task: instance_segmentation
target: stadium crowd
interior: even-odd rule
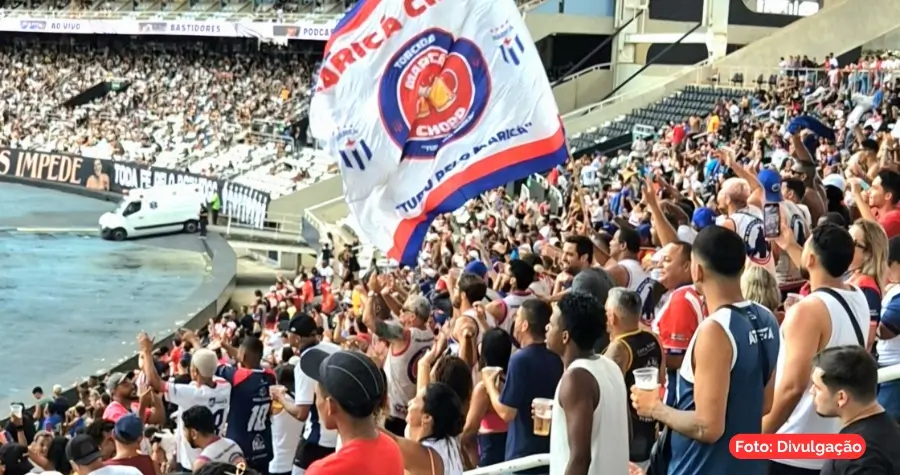
[[[3,118],[0,146],[72,153],[95,157],[145,161],[176,169],[207,157],[229,156],[228,149],[239,144],[259,145],[260,137],[248,133],[255,122],[274,124],[273,133],[291,140],[290,126],[304,116],[307,105],[310,72],[314,66],[314,46],[259,45],[256,40],[214,39],[129,41],[112,36],[86,37],[58,37],[48,42],[45,35],[0,39],[0,68],[3,72],[0,112]],[[81,104],[63,105],[103,81],[116,83],[120,89]],[[209,174],[226,173],[237,164],[213,158],[202,172]]]
[[[208,475],[283,474],[461,475],[466,469],[549,453],[549,466],[508,470],[528,474],[707,474],[900,474],[900,452],[891,449],[900,434],[900,382],[878,383],[878,367],[900,364],[900,156],[894,129],[900,108],[896,79],[881,76],[861,94],[851,94],[826,76],[809,81],[779,81],[770,91],[749,91],[740,101],[720,100],[706,118],[675,121],[621,151],[591,152],[549,172],[541,181],[561,195],[561,207],[521,192],[524,183],[491,191],[433,223],[415,268],[362,266],[352,249],[323,248],[317,266],[290,279],[281,277],[249,307],[217,317],[202,332],[182,331],[172,345],[157,345],[141,333],[139,369],[82,382],[74,399],[35,387],[33,400],[15,404],[0,436],[0,475],[35,473],[126,475],[192,472]],[[139,46],[146,55],[118,56],[113,47],[94,69],[46,49],[43,64],[27,66],[15,46],[3,53],[6,139],[17,146],[49,132],[33,118],[44,113],[39,92],[74,73],[80,88],[105,77],[123,77],[135,82],[123,95],[82,108],[90,131],[73,133],[52,147],[94,147],[99,141],[122,143],[127,132],[137,144],[155,140],[160,154],[181,134],[219,132],[231,123],[249,120],[258,107],[273,115],[305,85],[264,59],[228,61],[217,55],[148,55],[154,46]],[[857,459],[738,460],[728,446],[737,434],[840,434],[861,436],[867,450]],[[153,118],[180,117],[173,125],[153,128]]]

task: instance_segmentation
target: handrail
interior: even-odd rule
[[[537,454],[503,462],[485,467],[481,467],[464,472],[465,475],[490,475],[520,471],[543,466],[549,466],[550,458],[550,454]]]
[[[327,227],[309,208],[304,211],[304,217],[316,230],[320,236],[324,236],[327,232]]]
[[[588,105],[570,112],[562,116],[563,119],[576,117],[587,114],[596,110],[606,107],[647,94],[647,90],[635,90],[627,93],[618,95],[597,103]],[[653,85],[650,89],[658,89],[688,74],[692,73],[697,69],[709,65],[712,60],[708,58],[692,66],[685,66],[685,70],[679,72],[667,78],[668,79],[665,83]]]
[[[342,194],[341,196],[321,202],[313,206],[309,207],[306,211],[313,211],[324,208],[336,203],[345,201],[345,196]]]
[[[612,63],[608,62],[606,63],[596,64],[596,65],[583,69],[564,77],[552,83],[551,86],[554,87],[575,79],[583,75],[599,70],[610,68],[612,65]]]
[[[168,19],[186,18],[184,14],[198,12],[178,11],[134,10],[101,11],[89,10],[17,10],[0,9],[0,18],[55,18],[112,19],[124,19],[140,17],[144,18],[157,17]],[[200,21],[234,19],[258,21],[263,20],[286,24],[301,21],[324,24],[338,21],[344,13],[285,13],[280,15],[267,12],[211,12],[216,14],[223,14],[224,18],[192,18]],[[204,14],[209,14],[210,12],[199,12]]]
[[[744,73],[743,84],[749,86],[755,83],[759,74],[810,78],[811,73],[815,79],[826,79],[829,70],[823,68],[800,68],[772,66],[757,67],[753,66],[713,66],[713,76],[718,76],[718,86],[729,86],[735,73]],[[665,78],[664,82],[642,89],[615,96],[603,101],[585,106],[563,115],[563,119],[575,118],[646,94],[651,90],[663,89],[669,84],[691,74],[696,74],[699,68],[713,64],[709,58],[693,66],[687,66],[682,70]],[[864,69],[844,67],[839,69],[841,75],[840,80],[841,86],[859,87],[860,84],[866,84],[871,87],[875,80],[863,82],[865,77],[900,73],[900,70],[877,69],[871,68]],[[768,77],[764,77],[764,82],[768,82]]]
[[[484,467],[480,467],[475,469],[464,472],[465,475],[497,475],[539,467],[549,466],[550,460],[550,454],[536,454]],[[898,364],[878,369],[878,382],[882,383],[900,379],[900,364]]]

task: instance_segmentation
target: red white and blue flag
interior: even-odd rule
[[[441,213],[452,212],[482,192],[564,163],[568,154],[555,100],[536,49],[514,1],[458,0],[362,0],[340,20],[327,44],[311,105],[310,123],[313,135],[324,142],[341,167],[346,200],[364,238],[401,263],[414,264],[432,219]]]

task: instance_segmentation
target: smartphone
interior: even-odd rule
[[[764,218],[764,233],[766,238],[774,238],[780,236],[781,232],[781,220],[780,207],[779,203],[766,203],[763,210]]]

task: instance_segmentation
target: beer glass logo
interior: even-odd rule
[[[383,124],[395,145],[403,150],[403,159],[432,160],[442,145],[466,135],[471,131],[483,114],[491,92],[491,80],[488,67],[480,48],[471,40],[454,37],[444,30],[430,29],[415,36],[398,49],[388,63],[379,86],[379,105]]]

